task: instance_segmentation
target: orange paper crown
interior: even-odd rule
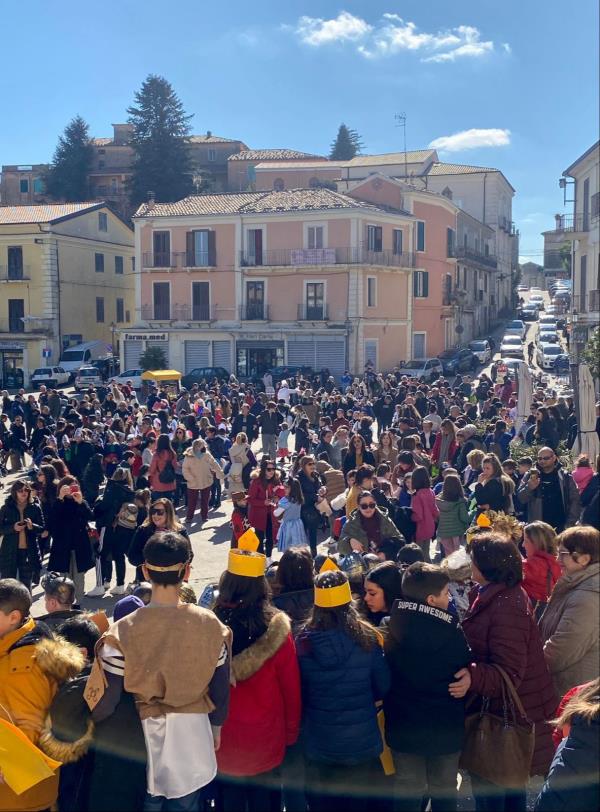
[[[330,588],[315,586],[315,597],[314,601],[315,605],[324,608],[332,608],[350,603],[352,599],[350,585],[347,578],[344,583]],[[339,567],[329,557],[323,564],[319,572],[319,575],[329,571],[339,571]]]
[[[257,552],[260,541],[253,528],[250,528],[242,534],[238,540],[238,549],[230,549],[228,560],[228,571],[233,574],[250,577],[260,577],[264,576],[266,565],[266,556]]]

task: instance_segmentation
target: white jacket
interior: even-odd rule
[[[197,457],[193,452],[192,448],[188,448],[184,453],[182,472],[188,488],[195,490],[201,490],[212,486],[214,479],[213,474],[222,480],[225,476],[220,465],[208,451],[204,452],[201,457]]]

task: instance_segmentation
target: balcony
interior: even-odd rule
[[[582,233],[590,230],[590,218],[589,214],[567,214],[563,215],[555,215],[555,227],[552,231],[559,233]]]
[[[44,319],[37,320],[29,317],[24,320],[21,318],[8,318],[0,319],[0,333],[32,335],[49,335],[51,331],[51,324],[47,323],[50,320]]]
[[[463,245],[456,245],[453,250],[452,255],[456,258],[461,260],[470,261],[488,268],[493,269],[497,269],[497,260],[495,256],[489,254],[487,255]]]
[[[591,313],[596,313],[600,312],[600,289],[595,289],[583,294],[579,294],[572,297],[572,310],[576,311],[580,314]]]
[[[241,321],[270,321],[269,305],[256,303],[247,303],[239,307],[239,317]]]
[[[183,267],[183,260],[185,257],[185,252],[144,252],[142,259],[143,268],[150,269],[170,269],[179,267]]]
[[[209,304],[192,305],[186,304],[160,305],[142,304],[140,315],[142,320],[147,321],[153,321],[170,322],[175,321],[198,322],[202,321],[206,322],[215,319],[214,313]]]
[[[256,251],[241,251],[239,259],[241,267],[296,267],[338,265],[373,265],[386,267],[415,268],[415,254],[411,252],[395,253],[391,250],[371,251],[365,248],[358,248],[346,247],[342,248],[293,249],[279,249]]]
[[[0,265],[0,282],[9,282],[30,281],[31,277],[31,270],[30,266],[12,266]]]
[[[326,304],[314,305],[310,305],[303,303],[298,305],[298,310],[297,321],[329,321],[329,316],[328,307]]]

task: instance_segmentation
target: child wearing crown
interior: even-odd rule
[[[161,532],[152,536],[145,545],[143,571],[145,579],[153,584],[150,603],[114,623],[98,642],[95,662],[85,690],[85,697],[95,721],[99,722],[111,715],[119,703],[124,686],[134,695],[142,723],[148,757],[146,810],[162,810],[175,798],[179,810],[196,810],[199,806],[201,789],[215,777],[217,767],[215,753],[220,744],[221,729],[227,715],[229,698],[231,632],[210,611],[180,601],[180,585],[189,578],[191,553],[190,540],[174,532]]]

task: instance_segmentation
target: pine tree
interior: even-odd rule
[[[363,146],[361,138],[359,134],[342,123],[339,128],[336,139],[331,145],[330,160],[350,160],[361,152]]]
[[[148,346],[139,358],[139,365],[142,370],[147,371],[152,371],[165,369],[167,361],[165,353],[162,348],[155,346]]]
[[[88,174],[90,170],[93,156],[93,148],[90,141],[88,131],[88,125],[81,116],[77,116],[69,122],[60,138],[49,169],[44,179],[48,194],[57,199],[70,202],[79,201],[84,201],[89,198],[88,185]]]
[[[136,206],[147,198],[148,191],[153,191],[158,202],[172,202],[183,198],[193,190],[193,171],[188,147],[191,115],[187,115],[180,100],[167,80],[159,76],[149,75],[135,95],[135,105],[128,109],[128,122],[134,126],[130,144],[134,150],[133,174],[129,185],[130,201]]]

